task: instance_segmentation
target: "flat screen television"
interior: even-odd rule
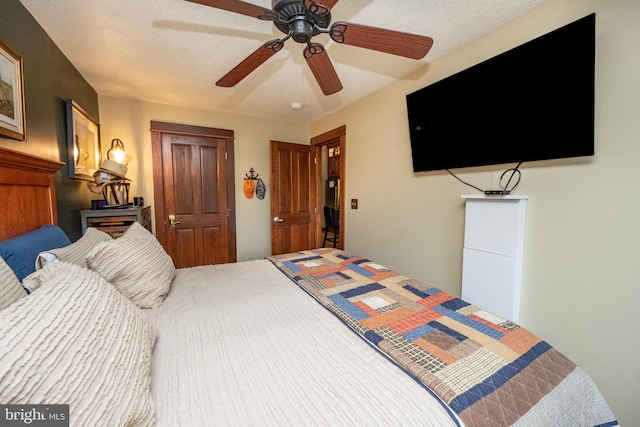
[[[413,170],[417,172],[594,155],[594,79],[595,57],[595,13],[581,19],[412,93],[406,96],[413,164]]]

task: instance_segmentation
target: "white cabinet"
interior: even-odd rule
[[[462,195],[466,202],[462,284],[462,299],[509,320],[519,323],[520,298],[527,196],[486,196]]]

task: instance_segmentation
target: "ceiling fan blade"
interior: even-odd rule
[[[224,87],[233,87],[270,58],[282,48],[284,44],[282,40],[273,40],[266,43],[251,54],[219,80],[216,83],[217,86]]]
[[[331,9],[338,3],[338,0],[322,0],[323,5],[328,8]]]
[[[336,42],[382,52],[401,56],[413,59],[421,59],[428,53],[433,44],[433,39],[429,37],[373,27],[357,24],[342,22],[337,22],[330,27],[330,37]]]
[[[325,95],[331,95],[340,91],[343,87],[330,59],[324,47],[320,44],[314,43],[306,47],[304,51],[304,56],[308,65],[316,79],[321,89]]]
[[[269,20],[273,21],[278,19],[277,13],[270,9],[269,9],[238,0],[185,0],[195,3],[213,7],[216,8],[264,20]]]

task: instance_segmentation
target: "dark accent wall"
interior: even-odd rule
[[[90,116],[99,121],[98,97],[96,92],[70,62],[33,17],[18,0],[0,0],[0,39],[23,57],[26,119],[26,141],[18,141],[0,137],[0,146],[67,163],[66,147],[65,112],[65,100],[69,98],[74,99]],[[96,196],[87,190],[86,181],[69,179],[67,168],[63,167],[56,175],[56,188],[58,203],[58,220],[61,227],[73,242],[81,236],[80,210],[90,208],[90,200]]]

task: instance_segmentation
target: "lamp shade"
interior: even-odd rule
[[[125,150],[123,142],[119,139],[116,138],[111,141],[111,148],[107,152],[107,158],[121,164],[126,166],[132,160],[132,156],[128,153]]]

